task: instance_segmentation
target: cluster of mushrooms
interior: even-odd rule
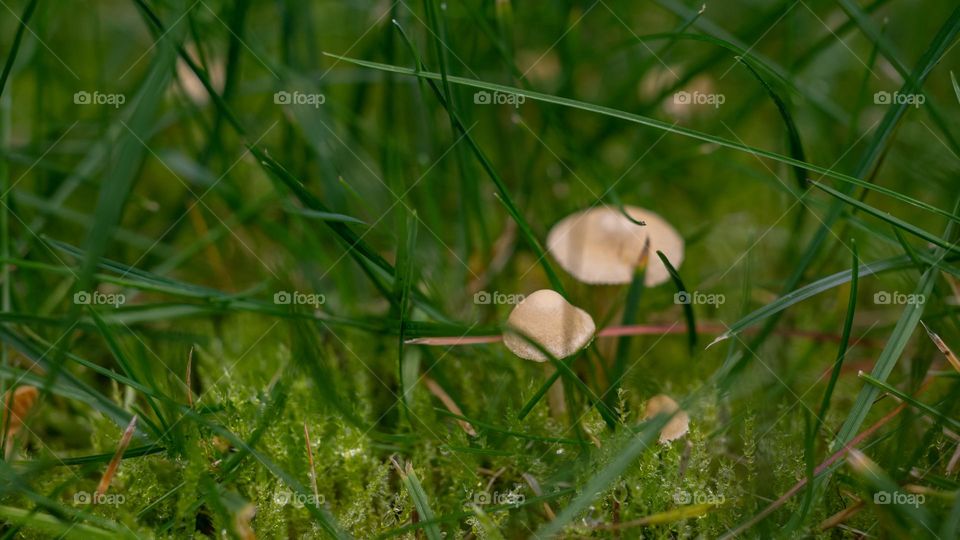
[[[598,206],[568,216],[556,224],[548,234],[547,249],[560,266],[579,281],[595,285],[629,284],[632,280],[645,246],[649,241],[649,253],[662,252],[676,268],[684,259],[684,242],[678,232],[659,215],[647,209],[631,206],[616,207]],[[597,331],[593,318],[585,311],[571,304],[561,295],[553,290],[541,289],[529,295],[513,309],[508,318],[503,339],[505,346],[520,358],[540,362],[549,360],[544,351],[559,360],[579,352],[591,343]],[[661,413],[675,413],[660,433],[660,442],[665,443],[681,437],[688,431],[689,416],[667,395],[657,395],[646,402],[645,418],[651,418]],[[649,257],[644,280],[645,287],[656,286],[671,279],[667,269],[658,256]]]

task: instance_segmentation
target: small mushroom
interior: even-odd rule
[[[37,400],[40,391],[34,386],[23,385],[18,387],[14,390],[8,390],[5,394],[3,409],[0,415],[0,426],[6,427],[7,431],[6,435],[8,439],[16,435],[20,430],[24,422]]]
[[[685,411],[679,410],[679,406],[673,399],[666,395],[660,394],[651,398],[646,402],[644,419],[647,420],[656,416],[661,413],[670,414],[676,412],[665,425],[661,431],[659,439],[660,443],[666,443],[672,441],[681,437],[687,433],[689,429],[689,416]]]
[[[570,215],[554,225],[547,237],[548,250],[563,268],[580,281],[590,284],[623,284],[631,282],[645,243],[649,237],[650,248],[648,265],[645,276],[645,285],[649,287],[663,283],[670,279],[667,269],[656,254],[658,250],[663,252],[674,267],[679,267],[684,257],[684,242],[678,232],[663,218],[650,210],[631,206],[623,206],[624,211],[634,220],[646,224],[642,226],[630,220],[617,207],[599,206]]]
[[[4,395],[2,409],[0,413],[0,426],[6,427],[5,442],[3,449],[3,456],[9,457],[15,445],[15,437],[24,425],[26,419],[38,399],[39,391],[36,387],[25,385],[7,391]]]
[[[565,358],[577,352],[587,345],[593,337],[596,330],[595,323],[589,314],[567,302],[562,296],[555,291],[543,289],[529,295],[513,309],[507,320],[507,328],[503,337],[505,346],[518,356],[525,359],[542,362],[549,359],[528,340],[533,340],[557,359]]]

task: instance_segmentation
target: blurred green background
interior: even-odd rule
[[[950,75],[958,61],[956,5],[946,1],[584,2],[419,1],[5,1],[0,9],[0,44],[6,64],[0,98],[2,308],[3,391],[27,384],[42,390],[0,467],[0,533],[7,535],[310,537],[322,535],[436,537],[717,537],[747,523],[746,537],[802,535],[955,537],[960,511],[956,470],[956,374],[918,324],[919,317],[954,349],[958,346],[956,232],[960,143],[955,138],[959,91]],[[627,287],[580,285],[539,249],[552,225],[569,214],[599,204],[642,206],[668,219],[686,240],[686,257],[678,270],[687,291],[723,295],[723,305],[693,305],[699,342],[688,347],[687,318],[673,282],[642,291],[634,323],[671,330],[625,340],[599,339],[562,376],[564,394],[537,400],[555,367],[520,360],[498,343],[448,347],[403,344],[409,338],[496,335],[513,305],[476,303],[476,293],[521,295],[562,284],[568,299],[606,326],[621,323]],[[878,470],[843,464],[766,515],[762,511],[897,403],[856,375],[860,369],[907,395],[919,390],[931,410],[907,408],[860,446]],[[692,418],[689,436],[666,447],[650,442],[657,426],[642,422],[644,401],[661,392],[683,401]],[[109,490],[127,497],[120,505],[84,505],[75,494],[93,492],[133,414],[139,428]],[[851,311],[849,275],[854,244],[862,265],[881,260],[893,271],[862,278]],[[925,494],[924,504],[878,504],[875,494]],[[876,294],[924,294],[923,305],[878,302]],[[617,394],[608,373],[619,353],[629,366]],[[283,303],[285,293],[312,295],[313,306]],[[784,295],[807,285],[804,301],[787,305]],[[730,339],[704,350],[717,335],[732,328]],[[837,389],[827,383],[839,354]]]

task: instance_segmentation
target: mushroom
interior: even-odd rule
[[[7,429],[6,437],[11,438],[17,434],[23,426],[24,422],[37,400],[40,391],[34,386],[23,385],[18,387],[14,390],[8,390],[5,394],[4,402],[2,412],[0,415],[0,425]]]
[[[689,416],[685,411],[679,410],[679,406],[673,399],[662,393],[651,398],[646,402],[644,419],[648,420],[656,416],[661,413],[673,415],[661,431],[659,439],[660,443],[666,443],[672,441],[681,437],[687,433],[689,429]]]
[[[39,390],[34,386],[22,385],[13,390],[8,390],[3,396],[2,410],[0,410],[0,426],[6,429],[5,438],[6,442],[3,448],[3,455],[9,457],[14,447],[15,437],[22,428],[27,417],[37,401]]]
[[[206,105],[210,99],[210,94],[199,78],[192,70],[186,61],[179,59],[176,65],[176,74],[179,79],[185,94],[194,104],[201,106]],[[205,65],[209,81],[218,93],[223,91],[226,79],[225,61],[221,58],[209,58]],[[188,55],[195,60],[199,57],[197,49],[193,44],[184,46]]]
[[[634,220],[646,224],[640,225],[629,219],[616,207],[598,206],[568,216],[556,224],[550,231],[547,238],[548,250],[563,268],[580,281],[590,284],[623,284],[631,282],[646,240],[650,241],[650,256],[644,280],[646,286],[650,287],[666,282],[670,277],[666,267],[656,255],[656,251],[661,250],[674,267],[679,267],[684,257],[684,242],[678,232],[658,214],[646,209],[624,205],[623,210]]]
[[[529,341],[533,340],[557,359],[565,358],[584,348],[592,339],[596,330],[595,324],[591,316],[581,309],[572,305],[555,291],[544,289],[535,292],[525,297],[512,311],[507,320],[507,328],[503,338],[505,346],[518,356],[525,359],[542,362],[549,358]]]

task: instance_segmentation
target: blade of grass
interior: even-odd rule
[[[461,522],[465,519],[475,515],[472,511],[465,511],[437,517],[432,520],[423,520],[390,530],[377,536],[377,540],[403,535],[411,531],[416,531],[431,525],[448,522]],[[515,504],[494,505],[486,506],[483,510],[488,514],[512,511],[519,507],[535,506],[554,499],[568,495],[575,491],[571,488],[564,488],[541,496],[525,498],[523,502]]]
[[[837,0],[838,4],[850,17],[861,31],[874,45],[880,53],[887,59],[897,72],[906,82],[908,87],[912,87],[912,92],[923,93],[922,81],[928,73],[923,73],[919,75],[910,72],[906,66],[900,61],[896,52],[887,35],[877,29],[872,21],[858,4],[849,0]],[[943,135],[949,148],[955,153],[960,152],[960,146],[950,130],[948,124],[941,113],[933,95],[927,93],[924,108]],[[927,69],[930,69],[941,60],[941,56]],[[956,17],[960,11],[955,10],[950,18]]]
[[[89,309],[89,312],[108,347],[117,362],[121,367],[128,378],[135,381],[139,380],[136,372],[133,368],[114,336],[112,332],[99,315],[95,309]],[[146,394],[145,397],[150,407],[163,427],[163,431],[155,432],[154,435],[159,436],[164,433],[169,433],[168,424],[152,396],[152,394],[161,394],[154,386],[150,394]],[[146,385],[138,381],[138,386],[146,386]],[[148,375],[147,380],[153,380]],[[144,372],[149,375],[149,370]]]
[[[956,9],[940,28],[922,55],[912,73],[901,88],[900,93],[911,94],[921,88],[933,67],[939,62],[960,30],[960,9]],[[908,104],[905,102],[889,107],[861,158],[854,172],[854,177],[868,176],[871,170],[875,172],[879,170],[879,163],[891,140],[895,129],[906,112]],[[822,247],[833,225],[841,216],[845,207],[842,200],[834,200],[820,226],[807,246],[783,289],[787,296],[795,290]],[[765,324],[759,336],[750,342],[749,348],[756,351],[775,326],[779,317],[773,317]],[[745,362],[738,358],[729,368],[725,364],[724,369],[732,373],[738,371]],[[855,187],[849,184],[843,187],[843,195],[850,195]]]
[[[18,17],[19,23],[11,47],[6,59],[2,72],[0,72],[0,97],[2,97],[9,77],[12,71],[15,60],[19,51],[24,33],[38,3],[38,0],[31,0],[24,9],[23,13]]]
[[[753,325],[813,296],[851,281],[852,277],[846,270],[827,276],[795,290],[752,312],[730,325],[728,330],[716,338],[709,344],[708,348]],[[902,255],[869,263],[859,266],[858,278],[865,277],[895,270],[900,270],[913,267],[913,261],[906,255]]]
[[[446,35],[446,25],[443,17],[437,15],[436,4],[438,0],[423,0],[427,21],[435,56],[440,69],[442,94],[445,101],[452,133],[457,133],[458,119],[456,101],[447,78],[448,47],[445,43]],[[482,221],[483,212],[480,206],[482,200],[474,174],[466,165],[465,150],[458,144],[456,150],[457,163],[461,181],[460,200],[464,241],[466,253],[470,254],[471,238],[471,230],[470,225],[472,218],[478,221],[477,225],[482,232],[481,236],[486,238],[485,227]],[[488,252],[489,246],[484,244],[484,251]]]
[[[4,91],[18,54],[24,33],[36,7],[38,0],[32,0],[26,7],[20,18],[20,22],[0,76],[0,148],[6,151],[11,132],[11,108],[12,99],[9,93],[4,96]],[[0,197],[0,203],[4,207],[0,211],[0,256],[5,258],[10,256],[9,201],[10,187],[9,166],[7,160],[3,158],[0,162],[0,189],[2,193]],[[2,274],[2,295],[1,301],[3,311],[10,311],[10,290],[11,284],[10,269],[7,265],[3,265]],[[7,368],[8,362],[8,349],[4,346],[0,346],[0,365]],[[6,389],[4,385],[0,383],[0,395],[4,395]],[[5,443],[0,448],[5,448]]]
[[[86,241],[86,253],[76,285],[78,291],[89,291],[92,287],[92,279],[101,257],[107,249],[141,165],[145,158],[147,150],[144,140],[148,138],[155,115],[173,70],[175,50],[169,43],[178,39],[178,33],[171,33],[157,46],[157,53],[137,93],[131,101],[132,112],[116,143],[117,160],[108,171],[99,192],[95,212],[95,219]],[[63,364],[62,359],[68,339],[61,339],[58,343],[42,389],[45,394],[59,377]],[[74,303],[71,308],[71,316],[79,318],[81,305]]]
[[[242,439],[223,427],[208,420],[190,409],[185,409],[185,415],[195,422],[206,427],[229,442],[235,447],[247,453],[263,465],[271,474],[279,479],[300,497],[308,498],[310,494],[309,490],[304,486],[292,475],[282,469],[266,456],[249,445]],[[352,538],[342,528],[336,520],[325,507],[314,505],[303,505],[321,527],[326,534],[333,538],[346,540]]]
[[[505,540],[498,527],[494,521],[482,509],[479,505],[473,504],[471,508],[484,533],[484,538],[488,538],[492,540]]]
[[[925,303],[913,303],[906,306],[875,366],[871,376],[884,383],[904,350],[925,309]],[[870,386],[865,386],[858,395],[856,402],[831,447],[835,448],[849,442],[861,425],[880,390]],[[925,298],[929,297],[937,277],[938,272],[935,266],[931,266],[922,275],[913,293],[918,294]],[[952,222],[946,227],[945,237],[952,237],[956,228]],[[960,196],[953,207],[960,208]],[[942,252],[941,257],[947,253]]]
[[[434,513],[430,506],[428,498],[410,462],[407,462],[404,470],[395,460],[393,463],[397,469],[405,486],[412,499],[417,510],[418,516],[424,520],[433,522],[434,518]],[[438,525],[434,523],[430,523],[424,527],[424,531],[428,540],[442,540],[444,536]]]
[[[497,92],[524,96],[526,98],[612,117],[694,139],[770,159],[790,166],[802,168],[813,173],[849,184],[881,193],[894,199],[955,221],[960,221],[960,216],[951,213],[893,190],[817,165],[797,160],[788,156],[744,144],[740,142],[628,112],[604,106],[500,84],[456,76],[448,76],[448,80],[455,84]],[[436,73],[347,57],[329,53],[324,54],[339,61],[381,71],[421,78],[431,82],[439,79],[440,75]],[[857,200],[860,206],[871,208],[878,214],[883,213]],[[822,190],[825,184],[818,182],[812,184]],[[826,191],[832,195],[836,192]]]
[[[345,224],[335,221],[323,221],[338,237],[350,256],[355,260],[374,285],[388,298],[393,299],[388,293],[388,285],[393,279],[394,269]],[[298,179],[264,151],[248,142],[244,145],[257,159],[257,163],[267,172],[270,177],[279,181],[289,189],[308,209],[324,213],[333,213],[311,193],[306,188]],[[181,45],[177,47],[177,52],[183,61],[200,82],[223,117],[243,139],[247,138],[246,130],[215,89],[207,74]],[[169,32],[160,19],[143,0],[134,0],[150,27],[160,35],[165,35]],[[444,321],[449,321],[440,311],[434,308],[424,296],[415,290],[414,294],[420,308],[436,319]]]
[[[925,303],[914,303],[907,305],[899,318],[890,338],[877,360],[871,375],[877,381],[882,383],[886,381],[906,347],[924,311]],[[865,420],[880,391],[876,386],[866,385],[861,389],[851,410],[835,438],[829,446],[830,450],[848,446],[855,438],[855,434]],[[914,294],[918,294],[925,298],[931,293],[938,274],[936,266],[930,266],[922,275],[914,290]],[[816,502],[831,477],[828,473],[816,479],[810,489],[813,491],[813,501]],[[951,238],[956,228],[952,222],[946,226],[945,237]],[[960,197],[954,204],[954,209],[960,209]],[[946,255],[944,250],[939,257]]]
[[[868,485],[870,497],[865,497],[866,501],[872,499],[877,491],[892,493],[900,492],[902,488],[889,474],[868,458],[859,450],[854,449],[850,453],[847,462],[856,475]],[[929,512],[919,504],[913,505],[896,502],[890,507],[909,516],[912,522],[923,526],[926,531],[932,531],[935,524]]]
[[[622,326],[633,325],[636,321],[638,308],[644,289],[644,281],[649,261],[649,252],[650,244],[648,236],[638,260],[636,268],[628,288],[621,321]],[[630,336],[623,336],[618,339],[613,369],[610,375],[610,386],[604,397],[607,405],[612,410],[616,408],[616,403],[620,396],[618,390],[625,371],[631,340]],[[629,219],[633,219],[621,207],[621,212]]]
[[[410,293],[416,278],[414,274],[414,255],[416,248],[418,225],[417,215],[415,211],[407,216],[402,234],[404,239],[400,244],[397,256],[397,275],[394,294],[398,299],[397,303],[399,307],[396,316],[399,324],[398,341],[398,356],[397,373],[399,390],[397,399],[409,425],[408,395],[404,383],[404,359],[406,338],[405,325],[408,316],[410,301]]]
[[[951,69],[950,76],[953,88],[956,96],[960,103],[960,87],[954,73]]]
[[[43,465],[54,467],[73,466],[106,463],[115,456],[114,452],[74,457],[58,457],[55,459],[44,461]],[[150,444],[128,448],[123,451],[122,458],[126,459],[162,453],[166,451],[165,447]],[[20,465],[37,464],[38,460],[31,460],[27,461],[14,461],[13,463]]]
[[[859,274],[859,260],[856,243],[851,238],[851,243],[853,251],[852,257],[851,282],[847,310],[837,354],[821,403],[820,407],[809,433],[806,446],[808,451],[809,461],[807,474],[808,486],[813,486],[813,454],[814,442],[819,433],[823,420],[827,414],[830,404],[847,352],[856,308]],[[791,526],[795,527],[804,522],[810,509],[813,497],[813,490],[808,488],[801,510],[796,519],[791,519]]]
[[[94,538],[109,540],[120,537],[125,538],[137,538],[132,534],[123,532],[122,527],[118,524],[115,530],[110,531],[82,523],[77,523],[63,520],[59,517],[50,514],[0,505],[0,516],[6,522],[49,534],[52,536],[82,540],[88,540]]]
[[[814,433],[818,433],[822,423],[822,419],[826,417],[834,390],[847,352],[854,318],[856,311],[859,277],[859,260],[857,248],[855,241],[851,240],[853,250],[850,286],[847,309],[836,359],[815,421]]]
[[[435,83],[436,80],[443,80],[443,76],[424,71],[424,66],[415,48],[401,27],[395,23],[400,29],[401,35],[406,42],[416,62],[416,70],[403,70],[396,72],[414,75],[425,79],[438,101],[448,113],[456,128],[467,142],[474,155],[497,189],[498,198],[517,225],[521,234],[543,268],[554,290],[562,295],[567,296],[564,287],[549,262],[542,246],[533,233],[531,228],[520,212],[509,193],[505,183],[496,171],[492,164],[453,109],[451,104],[447,102],[442,93]],[[446,80],[450,82],[459,82],[459,77],[447,76]]]
[[[528,401],[524,405],[517,414],[517,420],[523,420],[547,393],[557,380],[565,372],[558,369],[553,372]],[[561,360],[561,362],[566,362],[568,366],[581,356],[577,355],[567,359]]]
[[[61,378],[53,382],[53,388],[61,388],[70,395],[108,416],[121,426],[127,425],[132,415],[119,406],[110,398],[84,382],[68,371],[64,371]],[[52,359],[48,349],[40,350],[36,345],[26,338],[3,325],[0,325],[0,340],[21,353],[32,362],[37,364],[48,370],[52,369]],[[51,379],[30,373],[31,377],[27,377],[21,372],[25,382],[28,378],[33,386],[41,387]],[[4,368],[5,372],[13,369]]]
[[[769,83],[767,83],[756,69],[747,61],[745,57],[738,56],[737,60],[746,67],[749,72],[758,80],[774,103],[780,115],[784,122],[787,132],[789,144],[788,146],[792,157],[798,162],[806,162],[805,154],[800,136],[792,116],[789,111],[785,102]],[[807,179],[806,170],[801,167],[795,166],[793,168],[799,189],[803,190],[806,189],[806,181]]]
[[[503,333],[509,332],[519,337],[528,344],[536,348],[556,369],[557,373],[581,391],[586,399],[591,401],[610,428],[614,428],[616,424],[616,415],[601,398],[596,395],[593,391],[571,368],[569,363],[557,358],[541,344],[517,328],[504,327]],[[584,356],[584,352],[589,345],[569,358],[575,359]],[[535,402],[526,405],[522,411],[530,412],[528,407],[532,408]],[[553,374],[549,379],[557,380]],[[546,386],[546,390],[542,389],[544,393],[550,389]]]
[[[906,403],[901,403],[876,422],[853,438],[842,448],[833,453],[815,469],[814,474],[818,479],[837,469],[846,455],[853,449],[871,436],[903,411],[906,407]],[[726,532],[720,539],[725,540],[731,540],[737,537],[757,524],[781,507],[797,493],[807,485],[808,480],[805,476],[786,492],[751,518]]]
[[[955,429],[960,429],[960,420],[955,419],[946,415],[940,411],[914,398],[886,383],[863,372],[859,372],[858,377],[864,380],[877,389],[885,391],[895,396],[899,399],[933,418],[941,420],[950,425]]]
[[[697,329],[695,317],[691,302],[686,302],[682,304],[687,326],[688,340],[689,349],[692,354],[697,342]],[[689,294],[683,282],[679,273],[662,252],[658,250],[657,254],[667,270],[679,294]]]
[[[116,142],[116,153],[119,157],[110,169],[102,184],[94,213],[96,217],[87,239],[85,248],[86,256],[78,278],[78,288],[83,291],[90,288],[94,271],[109,244],[114,230],[117,225],[130,192],[137,178],[137,173],[149,150],[146,145],[153,122],[172,72],[176,55],[176,49],[173,43],[178,41],[178,33],[174,32],[165,36],[156,47],[157,53],[138,92],[131,100],[132,112]]]
[[[564,528],[586,509],[598,497],[629,467],[635,463],[637,458],[653,444],[660,431],[672,415],[660,414],[646,424],[640,432],[635,435],[619,448],[598,472],[586,482],[579,494],[559,513],[555,519],[543,525],[535,531],[534,537],[541,538],[550,538],[556,536],[562,536]]]
[[[466,422],[473,426],[481,427],[485,431],[484,435],[489,437],[489,433],[496,433],[521,439],[548,443],[578,445],[582,446],[586,443],[580,440],[552,437],[544,437],[517,432],[500,427],[493,424],[452,412],[444,409],[434,408],[433,410],[442,415]]]
[[[354,217],[343,214],[328,212],[324,212],[307,209],[287,208],[287,212],[295,213],[305,217],[322,221],[331,221],[345,223],[350,223],[367,226],[367,223]]]
[[[955,252],[960,252],[960,247],[940,237],[934,235],[917,227],[906,221],[895,217],[874,207],[862,202],[839,191],[815,181],[810,181],[813,185],[842,201],[847,203],[851,206],[864,211],[872,215],[877,218],[887,222],[902,230],[947,250]]]

